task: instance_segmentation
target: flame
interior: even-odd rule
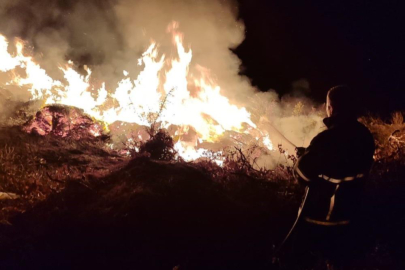
[[[274,149],[273,144],[268,134],[267,135],[263,137],[262,141],[265,146],[270,150],[273,150]]]
[[[1,58],[0,65],[0,71],[5,72],[11,70],[20,65],[20,60],[16,57],[12,57],[8,52],[8,46],[9,44],[7,40],[4,36],[0,35],[0,60]]]
[[[222,151],[214,152],[208,150],[208,149],[192,147],[187,144],[183,144],[180,140],[175,144],[174,148],[185,161],[190,161],[195,160],[201,158],[205,158],[211,160],[217,164],[217,165],[222,166],[224,161],[224,159],[222,155]]]
[[[188,132],[191,126],[198,136],[193,141],[183,141],[179,139],[174,147],[185,160],[194,160],[205,155],[206,149],[198,148],[197,143],[202,141],[215,142],[228,130],[242,132],[245,123],[255,130],[256,126],[250,119],[250,113],[246,110],[230,103],[229,99],[221,94],[221,87],[211,78],[209,70],[200,66],[196,65],[199,74],[190,75],[189,70],[193,57],[192,48],[185,48],[183,44],[183,34],[178,31],[178,23],[172,23],[167,30],[172,36],[173,44],[176,48],[177,56],[171,59],[159,53],[159,45],[153,41],[136,63],[143,68],[135,80],[131,80],[129,72],[123,69],[124,77],[114,90],[107,89],[104,82],[99,89],[95,89],[91,82],[92,70],[85,65],[86,76],[79,74],[75,69],[72,61],[59,68],[63,75],[64,81],[54,80],[34,61],[33,57],[24,54],[24,44],[21,40],[15,42],[16,51],[15,55],[8,53],[9,43],[5,36],[0,35],[0,72],[11,73],[11,80],[2,86],[15,85],[28,88],[32,100],[44,100],[46,104],[62,104],[78,107],[91,116],[104,122],[108,125],[116,121],[120,121],[149,126],[154,122],[159,122],[165,128],[172,126],[179,126],[177,136],[181,137]],[[267,134],[263,139],[263,144],[272,151],[273,147],[270,138]],[[20,68],[25,71],[25,76],[19,75],[15,68]],[[196,94],[191,95],[190,86],[197,90]]]

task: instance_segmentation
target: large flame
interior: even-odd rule
[[[177,57],[170,59],[159,53],[159,45],[153,41],[147,49],[138,60],[137,64],[143,68],[135,80],[131,80],[127,71],[123,71],[123,79],[119,81],[116,90],[106,90],[104,82],[98,90],[91,83],[91,70],[85,66],[86,75],[79,74],[71,61],[59,69],[63,72],[64,81],[54,80],[36,63],[32,57],[24,54],[24,42],[17,40],[15,44],[16,52],[12,54],[8,52],[9,44],[6,38],[0,34],[0,71],[4,73],[10,73],[10,80],[2,83],[2,87],[13,85],[27,88],[31,95],[31,100],[44,100],[46,104],[61,104],[73,106],[83,109],[89,115],[104,122],[108,125],[116,121],[120,121],[149,126],[153,122],[161,124],[164,129],[172,125],[178,127],[177,134],[179,138],[192,127],[197,132],[194,140],[185,142],[180,139],[176,142],[175,148],[185,160],[195,160],[202,156],[205,150],[198,147],[198,143],[203,141],[214,142],[226,131],[242,132],[247,123],[253,130],[257,126],[251,121],[249,112],[244,108],[240,108],[230,103],[229,99],[222,95],[220,86],[216,84],[211,77],[208,69],[195,65],[200,74],[189,75],[189,68],[192,61],[192,50],[184,47],[182,34],[178,32],[178,23],[173,23],[168,27],[168,31],[173,37],[173,44],[177,50]],[[264,134],[263,143],[268,149],[272,150],[273,146],[268,134]],[[17,68],[24,70],[25,76],[18,75]],[[191,95],[190,88],[196,89],[195,94]]]

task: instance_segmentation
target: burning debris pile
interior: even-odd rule
[[[35,117],[24,125],[23,130],[31,134],[37,134],[43,136],[50,134],[64,138],[67,137],[77,140],[90,137],[96,137],[105,136],[103,130],[102,123],[98,123],[85,114],[82,110],[72,107],[57,105],[47,106],[36,113]]]
[[[55,192],[59,192],[69,183],[77,183],[88,187],[90,179],[98,179],[125,165],[129,158],[139,158],[148,157],[154,160],[170,162],[189,162],[200,161],[209,171],[223,179],[229,179],[229,172],[245,175],[254,179],[279,178],[292,180],[287,167],[292,164],[290,157],[295,147],[280,152],[278,147],[287,148],[286,141],[277,130],[289,131],[295,143],[307,143],[321,127],[321,116],[318,110],[311,110],[311,104],[305,104],[306,112],[301,101],[285,111],[276,94],[253,93],[250,85],[244,82],[234,69],[222,64],[222,58],[216,59],[226,72],[220,76],[194,59],[205,62],[200,53],[194,53],[190,46],[185,46],[185,37],[178,22],[171,22],[167,28],[161,44],[153,40],[142,46],[143,54],[138,52],[121,67],[115,67],[114,76],[103,76],[102,70],[104,66],[88,66],[84,63],[60,60],[51,63],[37,54],[30,44],[19,39],[11,40],[0,34],[0,95],[6,97],[0,102],[1,110],[7,110],[7,121],[1,122],[3,137],[0,160],[4,165],[0,172],[3,181],[0,192],[11,192],[20,195],[21,206],[10,203],[12,211],[2,217],[5,222],[16,212],[25,210]],[[226,46],[226,60],[234,67],[235,57]],[[234,40],[235,46],[241,40]]]
[[[269,120],[273,116],[264,116],[262,112],[257,111],[257,101],[263,96],[253,96],[252,101],[244,101],[246,108],[237,99],[238,106],[225,96],[220,86],[216,83],[214,74],[198,64],[192,64],[193,54],[191,48],[187,49],[183,45],[184,36],[179,30],[179,24],[173,21],[166,30],[171,36],[176,53],[170,57],[160,51],[160,45],[153,41],[138,60],[138,65],[141,70],[134,80],[127,71],[123,70],[124,78],[120,79],[115,90],[106,89],[110,82],[101,82],[92,78],[93,71],[85,65],[80,72],[71,60],[64,66],[59,67],[59,79],[52,78],[28,53],[24,42],[17,40],[13,48],[4,36],[0,36],[0,76],[0,86],[6,89],[13,89],[45,105],[24,128],[28,132],[43,135],[50,133],[63,137],[70,136],[86,136],[90,134],[96,137],[104,135],[103,128],[110,130],[112,139],[110,147],[117,150],[126,150],[127,146],[144,142],[156,134],[146,134],[147,129],[164,130],[173,137],[173,148],[183,160],[189,161],[220,154],[226,148],[237,146],[246,149],[253,144],[260,145],[268,157],[261,162],[260,166],[275,166],[274,155],[278,155],[278,151],[274,146],[286,140],[279,136]],[[299,137],[319,131],[321,116],[314,111],[307,115],[311,122],[300,121]],[[292,124],[281,123],[281,126],[298,129]],[[269,101],[268,106],[280,106]],[[129,129],[127,133],[123,131],[125,124]],[[274,123],[282,118],[274,116]],[[296,116],[295,108],[290,118]],[[261,120],[266,119],[270,127]],[[248,111],[255,111],[254,116]],[[134,146],[132,150],[140,150]],[[14,54],[8,51],[15,50]],[[292,153],[293,148],[288,151]]]
[[[30,209],[51,196],[59,193],[70,186],[91,189],[105,185],[103,178],[108,177],[109,181],[113,181],[115,171],[122,169],[130,160],[150,160],[168,168],[173,166],[173,171],[186,166],[193,170],[201,170],[207,173],[206,177],[223,184],[236,182],[236,178],[256,179],[261,182],[267,179],[292,181],[290,168],[281,166],[274,170],[256,169],[252,167],[262,150],[257,146],[244,153],[238,147],[226,154],[204,159],[200,158],[198,163],[188,163],[183,160],[175,148],[174,139],[167,131],[160,129],[155,131],[142,127],[143,132],[149,136],[145,141],[138,141],[131,145],[127,142],[125,148],[118,151],[110,148],[111,137],[101,128],[100,124],[94,121],[81,110],[73,107],[57,105],[44,107],[22,125],[4,126],[0,127],[0,209],[0,224],[10,224],[14,216]],[[128,166],[122,171],[130,170],[132,175],[134,168]],[[136,172],[142,174],[142,170],[148,168],[137,168]],[[141,128],[132,125],[130,129]],[[26,115],[18,114],[24,119]],[[153,176],[145,175],[146,179]],[[218,159],[223,162],[218,164]],[[17,123],[22,121],[17,119]]]

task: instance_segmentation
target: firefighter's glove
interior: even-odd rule
[[[306,148],[302,147],[297,147],[295,148],[296,154],[296,155],[299,159],[305,152]]]

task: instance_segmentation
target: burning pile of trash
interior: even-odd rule
[[[291,146],[288,151],[291,155],[294,149],[270,122],[277,122],[283,116],[285,121],[278,124],[284,129],[294,130],[293,136],[295,143],[308,143],[312,134],[316,134],[321,126],[321,117],[315,110],[302,117],[296,117],[294,106],[286,111],[291,110],[290,114],[284,114],[278,103],[272,111],[268,111],[268,107],[272,107],[271,94],[265,95],[251,93],[251,100],[230,99],[223,93],[230,93],[229,89],[222,89],[214,74],[207,68],[193,62],[193,51],[184,45],[184,37],[178,22],[171,22],[167,28],[167,36],[171,38],[173,49],[166,52],[157,42],[152,41],[138,60],[139,74],[135,76],[123,69],[119,81],[114,83],[93,78],[93,69],[85,65],[80,66],[70,61],[49,73],[38,63],[30,53],[25,42],[17,39],[12,46],[4,36],[0,35],[0,87],[29,97],[31,101],[41,102],[43,106],[35,116],[24,127],[25,132],[43,135],[51,134],[64,138],[70,137],[78,139],[88,136],[96,137],[110,135],[109,147],[127,153],[140,150],[137,144],[147,141],[158,130],[165,130],[173,139],[174,149],[181,158],[187,161],[194,161],[203,158],[214,158],[219,165],[223,159],[217,158],[225,148],[237,147],[247,149],[253,144],[260,145],[263,154],[269,157],[258,162],[259,166],[275,167],[279,144]],[[298,103],[298,111],[302,111],[303,102]],[[258,102],[267,103],[263,106],[258,106]],[[263,107],[263,112],[257,109]]]
[[[84,138],[105,136],[102,123],[96,121],[88,116],[80,109],[74,107],[59,105],[53,105],[51,106],[47,106],[38,111],[34,117],[24,125],[23,130],[31,134],[37,134],[43,136],[50,134],[64,138],[69,137],[76,140]]]

